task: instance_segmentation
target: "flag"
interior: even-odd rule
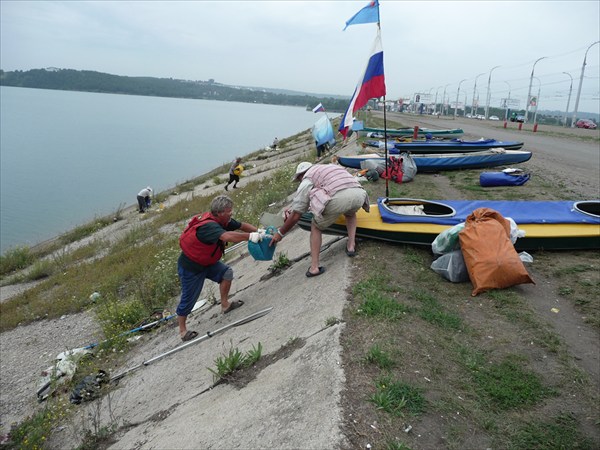
[[[386,95],[386,89],[384,76],[383,53],[380,33],[379,30],[373,45],[370,58],[354,92],[347,110],[343,117],[339,127],[339,131],[345,138],[349,129],[352,125],[354,113],[365,105],[366,105],[369,99]]]
[[[371,23],[379,23],[379,7],[378,0],[372,1],[358,12],[350,19],[346,23],[344,30],[351,25]]]
[[[321,112],[325,112],[325,110],[322,104],[323,103],[319,103],[312,111],[315,113]]]

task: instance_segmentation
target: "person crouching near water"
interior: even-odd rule
[[[241,170],[239,169],[242,158],[238,157],[232,162],[229,172],[229,177],[230,177],[228,182],[225,186],[225,190],[228,191],[228,187],[232,182],[235,190],[240,179]]]
[[[219,284],[221,311],[225,314],[242,306],[244,301],[229,302],[228,298],[233,278],[233,271],[231,267],[220,261],[227,242],[236,243],[246,241],[259,242],[264,238],[265,232],[250,224],[238,221],[232,218],[233,208],[233,202],[227,195],[221,195],[214,198],[211,203],[209,212],[193,217],[184,230],[180,237],[180,246],[182,251],[178,260],[178,273],[181,284],[181,299],[176,311],[180,336],[183,341],[188,341],[198,336],[197,331],[187,331],[186,321],[201,293],[204,283],[207,278]]]
[[[334,223],[341,214],[345,216],[348,237],[346,249],[346,254],[350,257],[356,256],[356,244],[355,240],[357,224],[356,212],[362,207],[367,213],[370,209],[368,195],[354,176],[348,173],[346,169],[338,165],[330,164],[312,164],[308,162],[301,162],[297,167],[293,180],[301,182],[297,190],[291,206],[291,212],[277,232],[273,235],[270,246],[282,240],[286,233],[294,227],[300,219],[303,213],[309,210],[313,213],[313,219],[311,224],[310,243],[311,265],[306,273],[307,278],[320,275],[325,272],[325,268],[319,265],[319,259],[322,240],[322,231]]]
[[[140,191],[137,196],[138,207],[139,213],[144,213],[149,207],[151,203],[151,197],[153,192],[151,187],[149,186]]]

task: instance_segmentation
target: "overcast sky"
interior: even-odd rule
[[[376,24],[354,25],[343,31],[346,21],[367,4],[367,0],[357,1],[20,1],[1,0],[0,66],[4,71],[51,67],[99,71],[118,75],[162,77],[196,80],[213,80],[226,84],[280,88],[313,93],[351,96],[367,61],[376,32]],[[600,38],[600,1],[402,1],[380,0],[381,29],[388,100],[412,96],[419,91],[441,101],[444,89],[451,102],[455,101],[461,79],[459,101],[471,105],[474,93],[484,107],[490,71],[494,66],[490,86],[491,106],[500,106],[501,98],[518,99],[524,110],[532,70],[535,62],[532,96],[540,92],[539,109],[566,110],[572,76],[573,82],[569,112],[574,110],[585,51]],[[578,111],[600,113],[600,43],[589,48]]]

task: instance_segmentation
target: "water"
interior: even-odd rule
[[[205,173],[231,160],[270,145],[276,136],[280,139],[310,128],[319,117],[305,108],[228,102],[89,93],[6,87],[0,87],[0,252],[18,245],[31,245],[53,237],[93,219],[114,212],[120,204],[135,205],[137,192],[149,184],[157,193]]]

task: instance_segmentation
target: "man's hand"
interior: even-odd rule
[[[265,235],[262,235],[258,232],[252,232],[250,233],[249,234],[249,241],[256,243],[261,242],[264,236]]]

